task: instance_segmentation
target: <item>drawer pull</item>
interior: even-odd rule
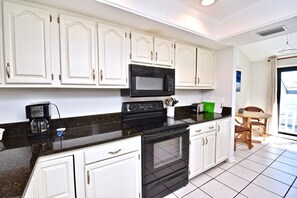
[[[209,129],[214,129],[214,126],[210,126]]]
[[[194,131],[198,133],[201,132],[201,129],[197,130]]]
[[[116,154],[120,152],[122,150],[120,149],[116,150],[118,151],[111,151],[107,153],[109,154]]]

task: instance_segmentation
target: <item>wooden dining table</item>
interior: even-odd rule
[[[244,111],[243,113],[239,113],[237,112],[235,116],[237,117],[241,117],[243,122],[242,125],[245,127],[249,128],[249,124],[247,123],[251,122],[251,119],[263,119],[264,121],[263,133],[264,141],[266,137],[268,119],[271,118],[271,115],[266,113],[260,112]],[[252,140],[252,142],[255,142],[260,143],[261,141]]]

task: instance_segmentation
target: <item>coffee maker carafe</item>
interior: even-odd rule
[[[49,101],[45,102],[33,103],[26,106],[26,118],[30,119],[29,120],[30,126],[30,131],[28,134],[29,137],[46,137],[49,135],[50,125],[51,114],[50,107],[50,102]]]

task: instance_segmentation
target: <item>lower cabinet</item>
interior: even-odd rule
[[[142,196],[141,191],[142,187],[141,178],[141,136],[139,136],[97,145],[67,152],[54,155],[45,156],[36,163],[29,182],[22,197],[27,198],[72,198],[76,197],[99,198],[116,198],[121,197],[138,198]]]
[[[214,166],[215,164],[215,132],[216,122],[210,122],[206,124],[202,124],[192,125],[190,128],[190,146],[189,169],[189,179],[193,178],[194,177],[204,171]]]
[[[86,196],[88,198],[114,198],[123,197],[136,198],[141,197],[141,144],[140,137],[136,137],[114,142],[104,145],[100,145],[85,151],[85,169],[84,167],[85,174]]]
[[[87,176],[86,193],[86,197],[90,198],[93,197],[104,198],[109,197],[107,198],[129,197],[133,198],[139,197],[139,189],[138,178],[141,177],[137,174],[139,169],[138,163],[139,161],[138,156],[138,152],[133,152],[105,160],[92,164],[85,166],[85,175]]]
[[[220,120],[207,122],[201,124],[191,125],[190,130],[190,146],[189,167],[189,179],[190,179],[220,163],[227,159],[228,155],[229,139],[229,118]]]
[[[75,184],[74,173],[73,156],[61,157],[63,158],[54,159],[37,163],[36,167],[24,196],[26,198],[37,198],[41,197],[46,198],[71,198],[75,197]]]

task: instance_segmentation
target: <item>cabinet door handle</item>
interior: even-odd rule
[[[197,81],[198,81],[197,84],[201,83],[200,82],[200,78],[198,76]]]
[[[220,130],[220,125],[218,125],[218,133]]]
[[[93,69],[92,72],[93,80],[95,80],[95,69]]]
[[[103,73],[102,69],[100,70],[100,74],[101,78],[100,76],[102,82],[103,77]]]
[[[87,184],[90,184],[90,175],[88,170],[87,173]]]
[[[208,138],[206,136],[206,144],[205,145],[209,144],[208,143]]]
[[[197,130],[194,131],[197,133],[201,132],[201,129]]]
[[[109,154],[116,154],[120,152],[122,150],[120,149],[116,150],[118,151],[111,151],[107,153]]]
[[[153,52],[151,50],[151,60],[153,60]]]
[[[10,65],[11,64],[7,63],[6,68],[7,73],[7,77],[10,78]]]
[[[158,59],[158,53],[156,51],[156,62]]]
[[[202,141],[203,139],[202,144],[203,147],[205,142],[204,138],[203,137]]]

